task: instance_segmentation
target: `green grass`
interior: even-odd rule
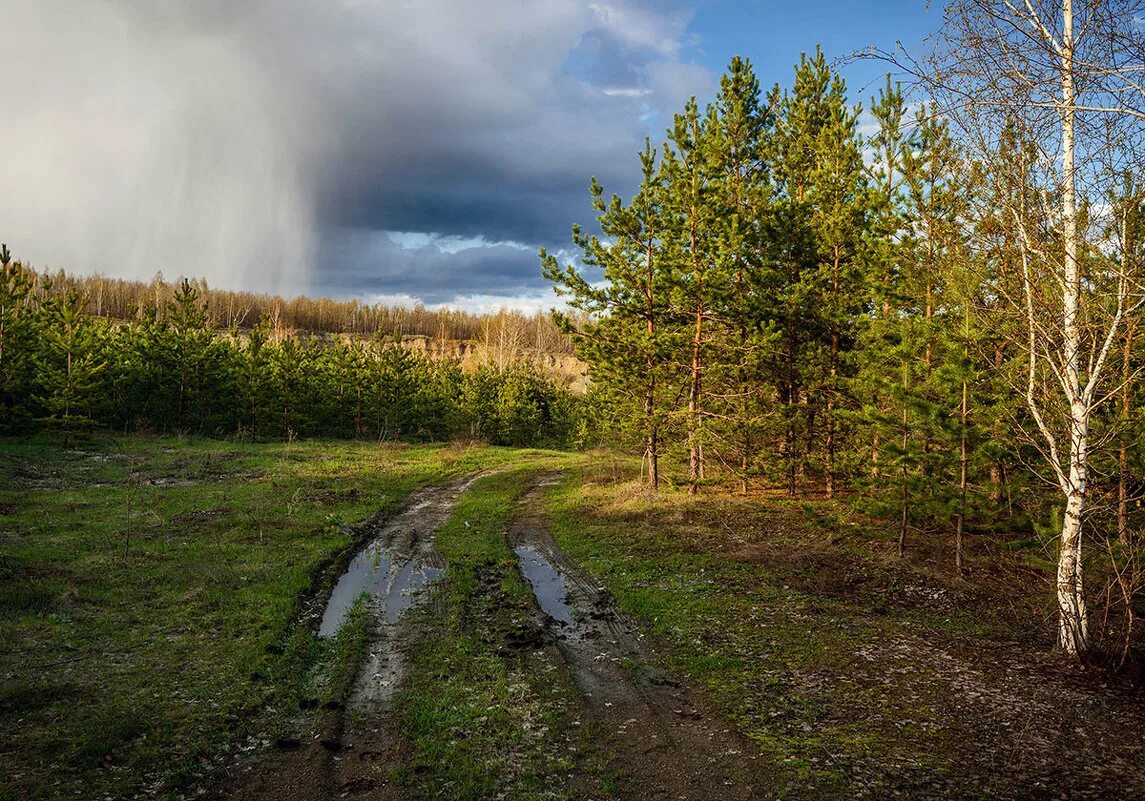
[[[667,664],[705,687],[717,708],[777,766],[772,790],[778,797],[835,798],[854,788],[857,774],[874,783],[887,777],[884,760],[923,761],[927,770],[956,769],[959,755],[946,730],[961,724],[944,677],[927,675],[927,665],[896,662],[878,649],[897,636],[1013,638],[1004,620],[983,612],[982,604],[941,610],[895,602],[903,583],[958,588],[954,577],[941,579],[894,559],[892,539],[844,519],[839,507],[823,501],[809,504],[775,496],[747,499],[712,491],[696,499],[668,490],[653,500],[633,483],[616,483],[598,466],[549,491],[546,498],[558,544],[610,589],[622,610],[642,623],[663,645]],[[879,673],[884,667],[907,672],[907,690],[897,696]]]
[[[407,674],[396,701],[399,725],[413,745],[413,762],[404,779],[426,797],[477,801],[490,798],[515,799],[610,798],[610,776],[570,719],[578,704],[566,677],[537,645],[543,633],[529,614],[530,591],[517,572],[513,556],[504,539],[504,527],[528,478],[522,471],[486,477],[463,497],[452,520],[438,533],[437,546],[450,565],[434,609],[424,611],[423,636],[412,649]]]
[[[413,446],[313,441],[269,445],[154,438],[92,441],[75,450],[63,450],[49,438],[0,442],[0,689],[0,799],[123,796],[143,789],[171,795],[211,770],[234,744],[250,735],[271,732],[297,710],[298,699],[315,691],[314,675],[325,676],[323,693],[337,695],[339,676],[361,644],[349,634],[324,644],[291,623],[319,567],[353,542],[348,526],[401,501],[413,487],[494,466],[551,459],[545,452],[478,447]]]

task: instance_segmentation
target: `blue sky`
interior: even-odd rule
[[[799,54],[821,44],[830,59],[873,45],[890,49],[898,39],[913,50],[940,24],[940,10],[920,2],[747,2],[743,0],[351,0],[202,0],[164,3],[136,0],[39,0],[17,6],[6,19],[6,69],[0,72],[0,95],[20,125],[0,126],[0,150],[22,158],[0,160],[0,235],[18,257],[40,266],[128,277],[203,275],[214,286],[472,308],[550,306],[554,297],[539,275],[537,248],[567,248],[571,223],[593,224],[586,184],[595,174],[610,192],[630,193],[638,174],[637,152],[646,134],[659,141],[670,118],[693,93],[705,103],[732,55],[750,57],[764,86],[789,84]],[[881,82],[883,64],[861,61],[841,68],[856,100],[866,103]]]
[[[870,45],[892,50],[897,40],[912,49],[941,24],[941,3],[933,4],[911,0],[855,0],[851,2],[836,0],[801,0],[790,2],[771,0],[704,0],[695,5],[695,14],[688,26],[688,32],[694,39],[692,49],[698,61],[714,72],[721,72],[731,54],[741,54],[750,58],[764,84],[787,83],[801,52],[812,50],[817,42],[830,58],[837,58]],[[887,68],[877,62],[861,61],[841,68],[852,91],[859,90],[864,101],[880,86]]]

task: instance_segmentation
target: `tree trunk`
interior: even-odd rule
[[[701,410],[701,357],[703,306],[698,303],[695,315],[695,325],[692,352],[691,375],[688,406],[689,470],[689,480],[688,495],[695,495],[698,490],[698,484],[702,477],[702,461],[701,424],[700,420]]]
[[[1122,431],[1119,452],[1118,487],[1118,507],[1117,518],[1118,540],[1123,545],[1130,545],[1128,481],[1129,476],[1128,455],[1130,440],[1129,425],[1132,395],[1131,386],[1133,380],[1131,355],[1135,324],[1131,322],[1127,329],[1124,343],[1122,369],[1121,414]]]
[[[1003,465],[998,462],[992,462],[989,469],[991,486],[989,498],[995,506],[1001,505],[1005,482],[1005,471]],[[1004,347],[1000,345],[995,345],[994,354],[994,369],[1000,372],[1004,364]],[[1002,419],[996,416],[993,421],[993,432],[998,441],[1002,440]]]
[[[836,318],[832,320],[829,380],[825,445],[826,459],[825,494],[828,499],[834,498],[835,448],[835,434],[836,380],[838,372],[839,334],[837,326],[839,283],[841,256],[841,249],[839,243],[835,241],[833,251],[832,302],[833,313]]]
[[[645,415],[648,422],[646,441],[646,457],[649,463],[649,485],[652,490],[657,490],[659,482],[658,461],[658,439],[655,425],[652,421],[654,399],[651,392],[645,397],[644,406]]]
[[[909,499],[908,482],[908,471],[905,457],[902,464],[901,507],[901,513],[898,543],[898,557],[903,557],[905,553],[905,547],[908,517],[908,505]],[[909,442],[909,435],[907,410],[904,406],[902,417],[903,426],[902,441],[902,450],[905,455]]]
[[[646,264],[646,289],[645,293],[647,304],[645,315],[646,330],[648,337],[646,360],[648,386],[644,404],[646,427],[646,453],[649,463],[649,484],[653,491],[658,490],[659,482],[658,457],[658,427],[655,417],[656,380],[654,351],[655,325],[655,298],[653,288],[653,241],[651,237],[645,244]]]
[[[795,399],[796,391],[792,382],[786,388],[786,402],[788,413],[785,429],[785,438],[783,447],[787,470],[788,496],[796,497],[796,444],[797,440],[794,422],[796,404]]]
[[[963,379],[962,386],[960,417],[960,463],[959,508],[956,524],[955,547],[955,564],[956,570],[960,575],[964,570],[963,556],[963,546],[966,511],[968,468],[968,443],[967,430],[968,408],[968,382]]]
[[[1081,380],[1079,354],[1081,342],[1079,315],[1081,280],[1078,256],[1078,227],[1076,205],[1075,143],[1074,133],[1075,101],[1073,50],[1074,46],[1072,0],[1063,0],[1063,29],[1061,49],[1062,119],[1061,133],[1063,182],[1061,199],[1064,257],[1062,365],[1070,398],[1070,450],[1067,484],[1063,489],[1066,496],[1066,507],[1060,539],[1057,579],[1057,596],[1059,612],[1059,645],[1072,656],[1081,657],[1089,647],[1087,611],[1085,603],[1081,554],[1081,525],[1087,497],[1088,441],[1090,410]]]
[[[1056,584],[1059,615],[1059,644],[1070,656],[1081,657],[1089,647],[1087,608],[1084,595],[1083,572],[1081,553],[1081,521],[1085,503],[1085,493],[1074,491],[1068,496],[1060,541],[1058,566]],[[1078,478],[1082,483],[1085,478]]]

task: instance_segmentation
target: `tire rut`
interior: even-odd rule
[[[334,635],[355,600],[365,592],[372,626],[369,648],[357,671],[347,698],[326,705],[313,741],[291,740],[279,743],[289,749],[272,752],[216,797],[240,801],[324,801],[331,798],[401,799],[402,791],[389,780],[389,769],[401,763],[402,739],[392,731],[386,718],[396,688],[403,674],[407,644],[402,625],[403,614],[416,604],[431,603],[432,593],[420,592],[442,574],[446,564],[434,546],[436,531],[448,520],[459,497],[486,473],[478,473],[444,484],[416,489],[395,513],[377,516],[365,524],[367,544],[355,555],[335,585],[323,610],[311,610],[309,620],[321,638]]]
[[[520,510],[506,531],[507,542],[517,555],[519,569],[536,596],[538,610],[555,641],[554,656],[566,668],[581,696],[584,716],[595,731],[595,741],[611,767],[622,776],[622,797],[646,799],[693,799],[738,801],[756,798],[770,784],[757,748],[730,730],[722,720],[708,710],[699,694],[661,669],[654,646],[632,621],[620,614],[610,594],[567,557],[552,539],[541,501],[543,489],[557,480],[557,476],[542,476],[522,498]],[[564,598],[553,598],[563,587]]]

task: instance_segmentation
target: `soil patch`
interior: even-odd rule
[[[355,501],[361,499],[361,492],[355,488],[344,490],[322,490],[311,492],[304,497],[308,501],[323,504],[331,504],[349,502]]]

